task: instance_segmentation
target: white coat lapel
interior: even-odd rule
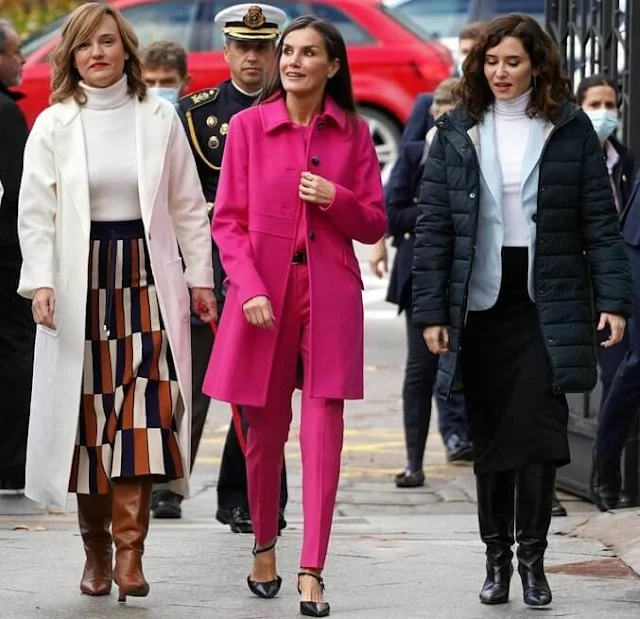
[[[142,217],[146,228],[149,229],[154,204],[162,176],[167,149],[171,126],[171,122],[167,121],[164,111],[159,101],[153,97],[149,97],[141,102],[136,99],[136,152],[138,172],[139,193]]]
[[[72,202],[78,213],[84,235],[88,241],[90,234],[90,209],[89,186],[85,139],[80,113],[80,108],[74,100],[69,100],[60,106],[59,123],[53,134],[53,138],[61,181],[63,186],[62,191],[69,194]]]
[[[503,187],[501,165],[498,156],[495,132],[495,120],[493,110],[489,110],[485,115],[483,120],[479,125],[479,133],[481,146],[480,159],[480,169],[486,185],[495,203],[502,209],[502,189]]]

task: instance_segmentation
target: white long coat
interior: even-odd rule
[[[79,106],[71,99],[47,109],[37,118],[27,143],[19,202],[19,233],[23,262],[18,293],[30,299],[39,287],[52,287],[56,294],[55,331],[39,325],[37,329],[26,469],[26,495],[32,499],[53,506],[65,506],[78,423],[83,371],[90,221],[89,191],[85,144]],[[176,416],[185,479],[171,483],[172,490],[187,495],[190,451],[191,403],[190,303],[189,287],[213,288],[211,238],[206,205],[190,148],[179,120],[171,103],[149,95],[144,101],[135,103],[136,148],[141,211],[160,307],[176,367],[181,396]],[[186,265],[183,273],[178,244]]]

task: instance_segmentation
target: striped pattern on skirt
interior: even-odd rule
[[[152,476],[158,481],[167,481],[183,477],[183,473],[174,414],[179,396],[177,375],[160,310],[141,220],[127,222],[92,222],[90,247],[83,384],[79,422],[69,487],[70,492],[85,494],[105,494],[109,492],[110,480],[122,477]]]

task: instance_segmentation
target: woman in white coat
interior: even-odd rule
[[[113,578],[120,589],[119,601],[149,594],[141,562],[149,518],[152,482],[170,481],[175,491],[185,494],[189,471],[190,381],[190,305],[206,322],[217,318],[212,288],[211,241],[206,205],[186,138],[171,104],[146,94],[134,32],[117,11],[97,2],[80,6],[69,16],[53,56],[52,105],[37,118],[27,144],[19,204],[19,233],[23,259],[19,293],[31,299],[37,330],[25,492],[30,498],[51,505],[64,505],[68,491],[77,493],[79,522],[87,559],[80,589],[91,596],[109,594]],[[116,550],[113,568],[112,543]]]

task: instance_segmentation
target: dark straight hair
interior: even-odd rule
[[[329,60],[339,60],[339,71],[327,82],[325,92],[345,111],[349,113],[356,113],[356,107],[353,92],[345,42],[341,34],[333,24],[326,20],[312,16],[301,16],[292,21],[282,34],[277,47],[274,68],[257,103],[267,101],[277,96],[283,96],[287,95],[282,84],[279,67],[285,41],[288,34],[294,31],[307,28],[311,28],[320,34],[324,41],[326,50]]]
[[[618,85],[613,79],[601,74],[595,74],[582,80],[579,85],[576,93],[577,103],[580,107],[584,103],[587,93],[591,88],[605,86],[612,88],[616,95],[616,104],[619,108],[621,104]]]

